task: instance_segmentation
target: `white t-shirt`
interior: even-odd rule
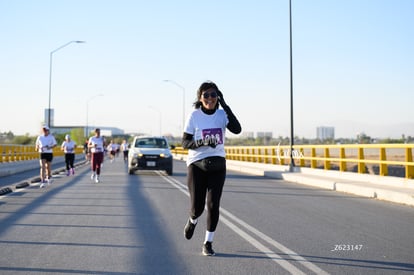
[[[76,146],[76,143],[74,141],[70,140],[69,142],[67,141],[63,141],[62,146],[60,146],[64,149],[64,153],[68,153],[73,154]]]
[[[89,144],[93,145],[95,147],[91,147],[91,152],[94,153],[100,152],[104,152],[104,142],[102,137],[99,137],[93,136],[89,138]]]
[[[38,151],[42,153],[53,153],[53,148],[51,148],[57,144],[57,143],[53,135],[50,134],[46,136],[44,135],[42,135],[38,136],[36,142],[36,148],[38,148]]]
[[[122,151],[128,151],[129,144],[127,143],[122,143],[121,146]]]
[[[117,149],[117,144],[112,143],[107,146],[107,150],[111,152],[112,151],[116,151]]]
[[[185,125],[184,132],[192,134],[195,141],[201,140],[207,145],[211,139],[215,142],[216,146],[215,148],[208,146],[202,146],[195,149],[189,149],[188,151],[187,166],[196,161],[212,156],[218,156],[225,157],[225,152],[224,147],[226,126],[229,122],[225,111],[221,109],[217,109],[214,114],[209,115],[204,113],[201,109],[194,109],[190,115]]]

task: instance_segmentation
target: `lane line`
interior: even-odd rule
[[[286,270],[292,274],[301,274],[305,275],[306,273],[303,272],[296,267],[287,260],[278,254],[262,244],[252,236],[247,233],[237,226],[231,222],[225,217],[221,215],[220,220],[236,233],[267,256],[273,261],[278,264]]]
[[[246,229],[253,233],[257,236],[261,238],[263,240],[272,245],[282,252],[288,255],[292,258],[297,261],[304,266],[311,270],[317,274],[325,275],[329,274],[304,258],[295,252],[278,242],[274,240],[265,234],[261,232],[235,216],[226,210],[222,208],[220,209],[222,213],[226,215],[234,221],[238,223]]]
[[[325,275],[329,274],[317,266],[307,260],[295,252],[288,248],[251,226],[228,211],[221,207],[220,210],[223,214],[220,218],[224,223],[236,233],[263,253],[286,270],[292,274],[306,274],[283,258],[278,254],[262,244],[252,236],[241,229],[240,226],[243,227],[282,252],[288,255],[293,259],[315,273]],[[186,186],[177,180],[159,173],[161,177],[189,197],[189,194]],[[234,222],[238,223],[240,227],[233,223]]]

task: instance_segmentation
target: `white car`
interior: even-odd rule
[[[165,170],[169,176],[173,174],[173,159],[167,139],[165,137],[149,136],[135,136],[128,153],[128,173],[132,175],[135,171],[140,170]]]

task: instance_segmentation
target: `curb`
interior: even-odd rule
[[[7,194],[13,192],[11,188],[7,187],[0,189],[0,196],[6,195]]]
[[[25,181],[20,183],[19,183],[15,185],[15,188],[18,189],[24,188],[30,186],[29,182]]]
[[[16,189],[21,189],[26,188],[31,186],[31,184],[35,184],[39,182],[41,180],[39,176],[35,176],[11,186],[4,187],[0,189],[0,196],[6,195],[13,192],[13,188]],[[52,170],[52,175],[57,175],[61,173],[66,171],[65,167],[61,168],[59,168]],[[84,160],[78,162],[76,162],[74,166],[77,167],[83,166],[88,164],[88,162]],[[16,173],[15,170],[14,173]]]

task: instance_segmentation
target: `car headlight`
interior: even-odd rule
[[[161,153],[160,156],[162,158],[168,158],[172,155],[168,152],[166,153]]]

